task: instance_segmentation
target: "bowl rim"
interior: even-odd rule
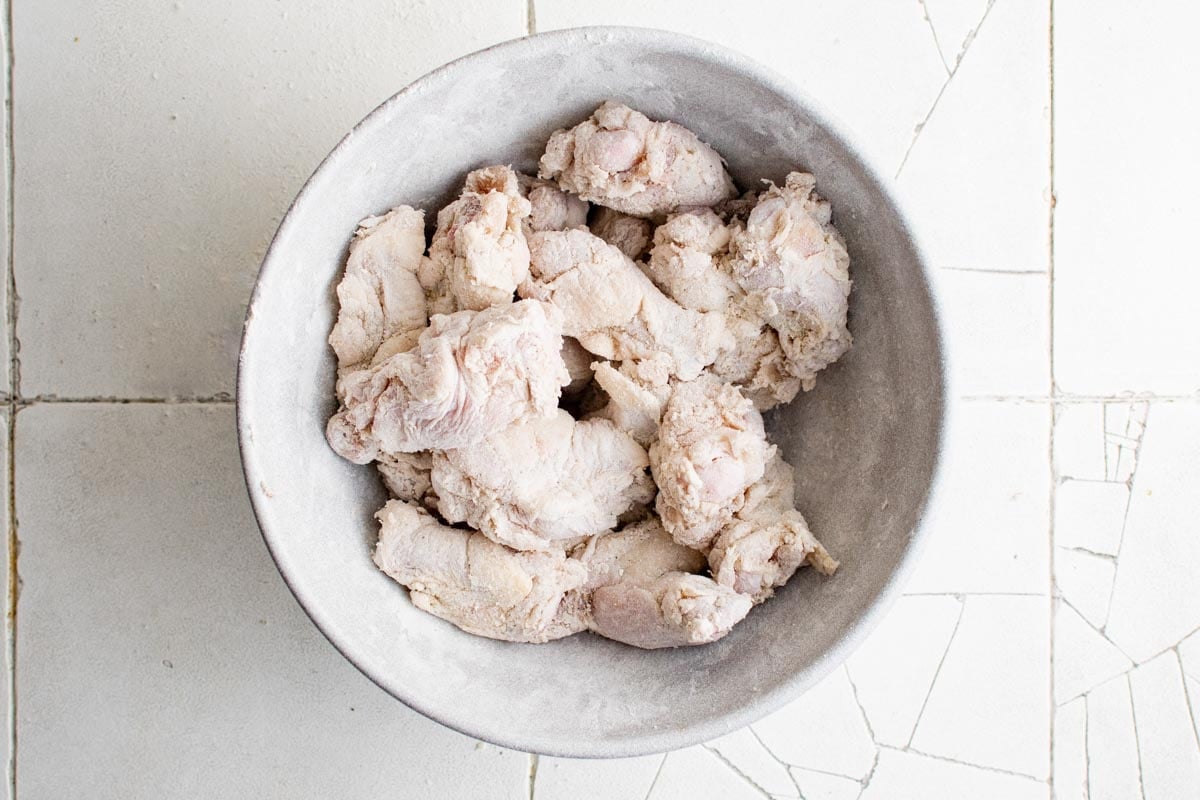
[[[705,742],[747,726],[800,696],[840,666],[879,624],[896,601],[928,543],[931,514],[946,496],[945,448],[952,417],[951,377],[947,368],[942,304],[925,248],[897,198],[897,192],[848,131],[848,127],[784,75],[728,47],[696,37],[662,29],[634,26],[585,26],[537,33],[504,41],[457,58],[417,78],[370,111],[337,144],[310,175],[288,207],[263,257],[245,313],[237,366],[235,416],[243,476],[257,526],[281,577],[307,616],[334,648],[375,685],[416,712],[459,733],[510,749],[555,757],[582,758],[619,758],[661,753]],[[805,668],[781,680],[774,689],[759,694],[737,710],[685,728],[648,730],[616,740],[589,740],[584,736],[564,740],[475,724],[468,709],[432,708],[392,676],[373,674],[356,659],[353,641],[344,640],[322,613],[320,599],[309,595],[295,582],[286,559],[273,544],[278,533],[268,525],[267,498],[245,434],[249,400],[254,393],[247,361],[257,302],[268,272],[279,268],[276,247],[294,222],[292,213],[307,198],[315,181],[334,168],[340,155],[361,132],[379,124],[390,107],[469,66],[502,61],[511,52],[535,48],[554,50],[597,37],[700,57],[748,77],[791,100],[811,120],[857,160],[860,169],[895,215],[897,228],[915,254],[930,302],[940,370],[940,415],[936,423],[931,481],[902,557],[867,608],[831,647]]]

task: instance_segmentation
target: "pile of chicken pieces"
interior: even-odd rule
[[[424,212],[404,205],[359,223],[337,295],[341,307],[329,341],[336,354],[338,410],[328,422],[327,438],[334,451],[355,464],[375,463],[392,498],[377,514],[381,529],[373,561],[408,590],[415,605],[473,634],[517,642],[545,642],[586,630],[645,649],[715,642],[807,563],[828,576],[838,567],[794,507],[794,472],[766,437],[761,413],[813,387],[817,373],[848,350],[849,256],[810,174],[793,171],[782,184],[739,196],[720,155],[689,130],[608,101],[579,125],[552,134],[535,178],[498,164],[470,172],[460,197],[441,210],[427,248]]]

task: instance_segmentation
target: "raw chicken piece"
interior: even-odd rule
[[[608,362],[600,361],[593,365],[596,382],[607,395],[607,402],[590,416],[608,419],[642,445],[647,447],[656,438],[663,411],[671,391],[668,384],[652,384],[641,381],[630,375],[627,367],[615,368]]]
[[[430,295],[430,313],[450,313],[457,310],[479,310],[512,302],[515,287],[528,276],[529,253],[521,223],[530,215],[530,202],[521,196],[516,174],[510,167],[495,165],[468,173],[461,197],[438,212],[437,229],[430,244],[429,256],[422,264],[419,274],[421,284]]]
[[[539,164],[539,176],[557,181],[561,187],[587,200],[631,215],[648,217],[669,213],[683,206],[709,206],[736,195],[736,190],[719,154],[686,128],[672,122],[653,122],[642,114],[616,102],[606,101],[588,119],[573,128],[555,131]]]
[[[658,518],[652,516],[617,531],[593,536],[571,553],[588,568],[588,578],[584,588],[585,592],[623,582],[646,585],[669,572],[697,573],[707,566],[707,559],[702,553],[677,543],[667,534]]]
[[[520,296],[537,298],[555,305],[563,314],[565,334],[577,338],[586,349],[607,359],[644,361],[645,369],[663,377],[677,376],[687,381],[697,376],[729,342],[723,316],[686,310],[664,295],[621,251],[584,230],[535,233],[530,238],[531,278],[519,287]]]
[[[821,574],[832,575],[838,564],[812,534],[801,514],[794,509],[794,471],[776,452],[768,464],[763,478],[747,490],[743,506],[733,521],[722,530],[709,554],[709,564],[717,582],[749,597],[757,604],[771,597],[775,588],[784,584],[801,565],[810,564]]]
[[[374,555],[374,561],[385,573],[408,588],[413,605],[450,622],[467,632],[491,638],[522,642],[544,642],[571,635],[586,628],[587,605],[578,591],[588,577],[585,566],[563,554],[517,552],[489,540],[480,534],[444,526],[415,504],[392,500],[376,515],[382,527]]]
[[[775,448],[767,443],[761,415],[736,387],[706,375],[697,380],[675,385],[662,420],[657,441],[649,449],[652,473],[659,488],[656,507],[666,529],[679,543],[699,549],[707,549],[719,532],[742,506],[746,489],[762,477],[766,463]]]
[[[702,644],[719,639],[744,617],[752,605],[750,600],[706,577],[692,574],[706,566],[704,555],[675,542],[654,516],[622,530],[591,538],[572,553],[588,568],[588,578],[583,590],[590,598],[591,617],[590,628],[605,637],[643,648],[657,648]]]
[[[432,490],[431,472],[432,466],[432,454],[427,451],[413,453],[380,453],[376,465],[386,488],[392,497],[400,500],[419,502],[430,508],[435,508],[437,499]]]
[[[650,649],[705,644],[720,639],[745,617],[752,606],[752,599],[704,576],[678,572],[669,572],[648,584],[622,583],[598,588],[592,594],[591,629],[605,637],[641,648]]]
[[[570,380],[561,357],[561,319],[554,308],[536,301],[523,301],[511,305],[435,316],[412,350],[396,354],[375,367],[349,373],[338,382],[344,405],[330,420],[326,431],[331,448],[354,463],[365,464],[383,454],[467,446],[525,416],[540,417],[555,414],[560,387]]]
[[[337,356],[339,369],[353,368],[368,362],[387,338],[422,329],[427,323],[426,299],[416,274],[425,248],[424,213],[407,206],[400,206],[381,216],[369,217],[360,222],[352,239],[344,276],[336,289],[340,306],[337,320],[328,339]]]
[[[561,354],[571,381],[563,389],[561,394],[565,397],[572,397],[578,395],[592,382],[593,376],[592,366],[595,356],[584,348],[574,337],[564,336]]]
[[[792,172],[782,188],[772,185],[762,195],[747,220],[745,230],[734,234],[731,263],[733,275],[751,299],[758,313],[777,331],[789,373],[799,379],[805,391],[814,387],[817,372],[837,359],[850,347],[852,339],[847,327],[848,296],[850,292],[849,257],[839,234],[832,226],[830,205],[815,193],[815,180],[811,174]]]
[[[711,368],[713,374],[724,381],[738,385],[745,396],[751,400],[759,411],[765,411],[781,403],[791,402],[801,389],[801,380],[789,372],[790,368],[776,331],[766,324],[750,300],[739,289],[738,296],[725,311],[726,324],[734,344],[720,353]]]
[[[593,211],[588,226],[589,230],[607,243],[617,247],[628,257],[636,262],[644,255],[652,240],[652,226],[648,220],[621,213],[612,209],[598,206]]]
[[[517,172],[520,194],[529,201],[531,209],[529,216],[524,220],[525,234],[547,230],[563,230],[581,227],[586,227],[589,207],[587,202],[572,194],[561,189],[554,183]]]
[[[521,550],[543,550],[562,546],[563,542],[607,531],[617,525],[618,517],[637,503],[648,503],[653,496],[653,483],[646,471],[649,462],[644,448],[607,420],[576,421],[562,409],[549,417],[524,420],[494,433],[474,446],[433,454],[432,481],[441,515],[450,523],[465,522],[497,542]]]
[[[743,294],[724,264],[732,232],[710,208],[692,210],[672,216],[654,232],[654,246],[643,270],[661,290],[685,308],[701,311],[724,312],[734,298]]]

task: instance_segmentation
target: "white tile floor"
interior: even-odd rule
[[[11,0],[11,141],[0,199],[16,292],[0,344],[6,391],[11,498],[9,643],[10,785],[19,797],[678,798],[1146,798],[1200,797],[1200,499],[1200,334],[1195,321],[1200,271],[1195,246],[1199,53],[1190,41],[1200,15],[1193,3],[1050,0],[856,0],[846,3],[525,0],[327,3]],[[937,513],[927,557],[890,617],[847,665],[790,706],[736,734],[670,755],[597,763],[533,757],[474,742],[411,713],[368,683],[322,639],[290,598],[259,540],[242,488],[229,397],[242,313],[260,256],[292,194],[345,129],[404,83],[452,57],[529,31],[598,23],[668,27],[735,46],[789,74],[857,132],[873,160],[896,181],[926,239],[947,313],[957,421],[946,456],[951,498]]]

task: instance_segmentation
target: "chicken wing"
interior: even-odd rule
[[[731,231],[712,209],[702,208],[673,215],[654,231],[654,246],[643,270],[661,290],[683,307],[699,311],[723,312],[741,290],[724,264],[731,238]]]
[[[642,361],[645,368],[663,376],[677,376],[686,380],[696,377],[729,342],[723,315],[686,310],[663,294],[621,251],[584,230],[540,232],[530,236],[531,277],[518,288],[522,297],[541,299],[554,305],[563,313],[565,335],[576,337],[586,349],[606,359]]]
[[[430,245],[428,258],[423,261],[419,272],[420,282],[429,295],[431,313],[449,313],[459,310],[479,310],[512,302],[515,287],[528,276],[529,254],[522,223],[531,213],[530,201],[521,196],[516,173],[507,166],[497,165],[476,170],[468,174],[461,197],[438,212],[436,230]]]
[[[763,193],[747,219],[745,229],[733,235],[731,271],[764,320],[776,330],[787,361],[787,370],[808,390],[814,386],[817,372],[838,359],[850,346],[852,339],[847,326],[848,299],[850,292],[849,257],[840,235],[832,225],[830,205],[816,194],[814,176],[793,171],[782,188],[772,185]]]
[[[441,515],[450,523],[466,522],[496,542],[521,550],[546,550],[580,538],[613,529],[621,515],[637,504],[647,504],[653,497],[654,487],[646,468],[649,462],[644,448],[607,420],[576,421],[562,409],[550,416],[523,420],[492,434],[474,446],[433,454],[432,482]]]
[[[391,497],[401,500],[419,502],[429,508],[436,508],[437,497],[432,490],[431,470],[432,466],[432,455],[428,450],[415,453],[379,453],[377,460],[376,467]]]
[[[810,564],[821,574],[832,575],[839,565],[813,535],[802,515],[793,507],[794,471],[776,451],[768,465],[763,478],[746,491],[743,506],[716,539],[709,554],[709,562],[713,576],[718,583],[750,597],[757,605],[772,596],[776,588],[785,584],[801,565]]]
[[[426,299],[417,275],[425,247],[424,213],[407,206],[400,206],[381,216],[368,217],[359,223],[351,243],[344,275],[336,290],[339,302],[338,317],[329,338],[341,370],[351,369],[369,362],[384,341],[396,335],[422,329],[427,323]]]
[[[530,214],[524,221],[525,234],[547,230],[564,230],[586,226],[590,204],[578,197],[559,188],[555,183],[521,173],[517,173],[520,193],[530,202]]]
[[[382,527],[373,558],[379,568],[407,588],[414,605],[476,635],[516,642],[544,642],[571,635],[586,628],[587,604],[578,590],[587,580],[587,567],[561,553],[518,552],[495,543],[483,535],[442,525],[419,506],[393,499],[376,515]]]
[[[656,507],[665,528],[680,544],[706,550],[722,528],[742,506],[746,490],[763,476],[765,465],[775,448],[767,443],[761,415],[736,387],[706,375],[696,381],[676,384],[664,412],[657,439],[649,448],[651,469],[659,490]]]
[[[704,644],[721,638],[746,615],[752,604],[749,599],[707,577],[693,574],[704,567],[706,558],[698,551],[679,545],[666,532],[657,518],[650,518],[620,531],[592,538],[573,553],[588,569],[588,578],[583,590],[590,598],[590,628],[602,636],[646,649]]]
[[[719,154],[689,130],[672,122],[653,122],[642,114],[616,102],[606,101],[588,119],[572,128],[556,131],[551,137],[539,166],[540,177],[556,180],[561,187],[587,200],[631,215],[648,217],[669,213],[683,206],[709,206],[735,195],[736,190]]]
[[[647,447],[656,438],[663,411],[671,390],[668,384],[653,384],[640,380],[625,367],[617,368],[608,362],[598,361],[593,366],[596,382],[606,395],[608,401],[589,416],[611,420],[616,426],[627,433],[640,444]]]
[[[354,463],[366,464],[380,454],[463,447],[480,441],[491,432],[526,416],[541,417],[555,414],[560,388],[570,380],[561,356],[560,317],[555,309],[537,301],[523,301],[511,305],[433,316],[414,349],[394,355],[375,367],[351,372],[339,381],[343,406],[329,421],[326,434],[333,450]]]

